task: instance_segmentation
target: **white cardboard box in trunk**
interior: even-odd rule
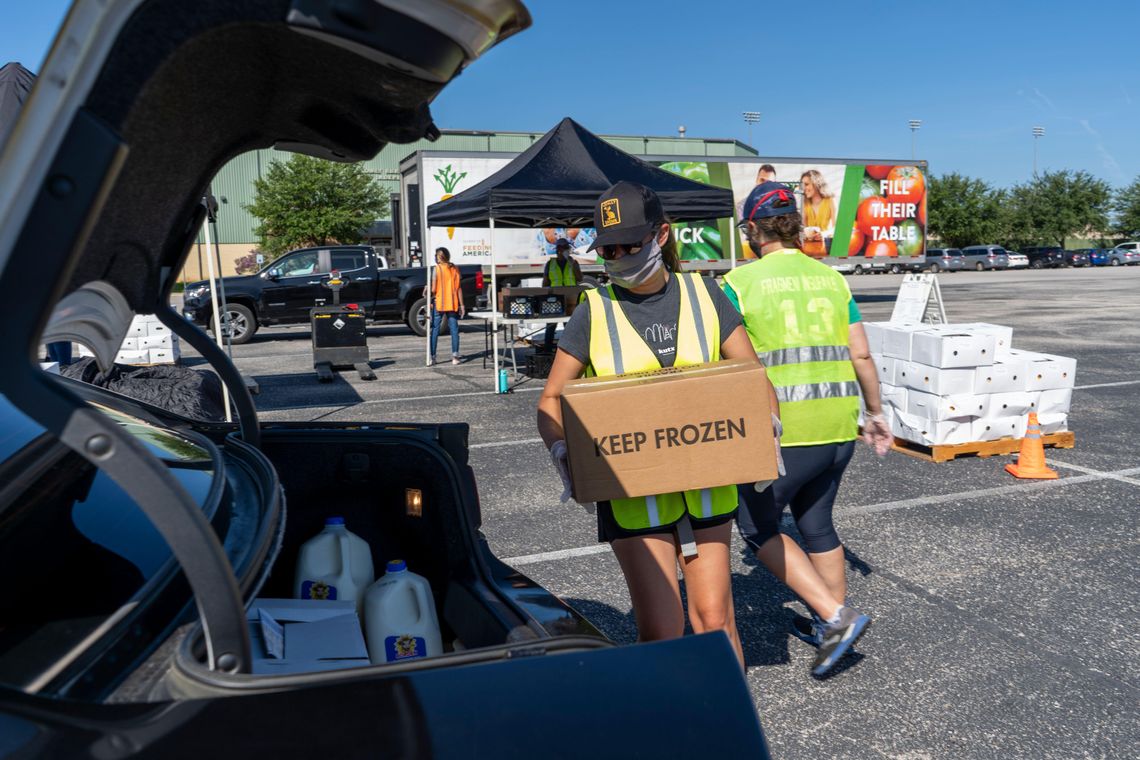
[[[1015,357],[1013,361],[1008,363],[998,363],[988,367],[979,367],[974,370],[973,391],[978,394],[1006,393],[1030,390],[1027,386],[1027,368],[1025,363]]]
[[[992,335],[972,334],[942,329],[934,329],[912,333],[911,338],[910,361],[941,368],[960,368],[984,366],[993,364],[995,351],[995,340]]]
[[[904,386],[911,389],[940,396],[971,393],[973,387],[975,370],[970,368],[954,368],[944,369],[908,361],[897,361],[895,373],[895,384]]]
[[[907,394],[906,413],[924,419],[936,421],[968,417],[977,417],[985,414],[986,404],[985,398],[971,394],[938,395],[912,390]]]
[[[973,420],[969,418],[962,418],[938,421],[927,420],[896,410],[895,415],[897,426],[893,431],[897,437],[923,445],[929,446],[958,444],[971,442]]]
[[[981,418],[973,421],[972,441],[991,441],[1006,438],[1018,437],[1018,426],[1023,417],[1017,416],[1010,416],[998,418]]]

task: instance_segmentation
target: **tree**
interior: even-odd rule
[[[272,161],[264,178],[254,180],[255,200],[244,207],[260,221],[255,229],[261,249],[271,260],[294,248],[358,242],[363,232],[374,220],[386,217],[388,212],[388,192],[373,179],[360,164],[346,164],[295,154],[286,162]]]
[[[990,242],[997,240],[1003,230],[1003,209],[1004,193],[992,188],[983,180],[952,173],[930,178],[927,204],[929,233],[939,239],[942,245],[949,247],[959,247]]]
[[[1140,238],[1140,177],[1137,177],[1129,186],[1120,189],[1115,196],[1112,206],[1114,217],[1113,230],[1118,234],[1130,240]]]
[[[1090,232],[1101,232],[1107,229],[1112,196],[1109,184],[1083,171],[1060,170],[1055,172],[1045,172],[1027,183],[1014,186],[1010,192],[1008,214],[1010,240],[1021,244],[1042,242],[1053,245],[1064,246],[1066,238],[1077,234],[1086,235]]]

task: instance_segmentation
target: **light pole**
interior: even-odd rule
[[[1044,136],[1045,132],[1045,128],[1041,126],[1033,126],[1032,131],[1034,139],[1033,175],[1036,177],[1038,172],[1037,168],[1038,158],[1038,138]]]
[[[761,112],[751,111],[743,111],[743,120],[748,124],[749,144],[751,146],[753,142],[752,131],[752,125],[759,122],[761,116]]]
[[[680,138],[684,138],[686,134],[686,128],[684,125],[680,125],[677,129]]]
[[[912,133],[912,160],[916,159],[916,132],[922,127],[922,121],[917,119],[912,119],[907,122]]]

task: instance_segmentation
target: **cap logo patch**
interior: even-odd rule
[[[605,200],[601,203],[602,221],[603,228],[621,224],[619,199],[615,198]]]

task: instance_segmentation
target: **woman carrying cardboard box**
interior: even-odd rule
[[[758,361],[738,314],[713,281],[681,272],[675,242],[658,197],[648,187],[621,181],[600,196],[594,215],[599,235],[590,249],[597,248],[613,285],[589,291],[567,324],[538,407],[538,428],[564,484],[563,502],[569,498],[570,482],[560,400],[565,385],[586,373],[604,376],[731,359]],[[685,578],[690,622],[695,632],[724,630],[743,665],[743,656],[735,624],[730,581],[729,550],[731,524],[739,505],[735,486],[600,502],[597,511],[599,540],[610,543],[626,578],[641,642],[681,637],[685,621],[675,567],[680,562]],[[778,409],[773,389],[768,385],[772,409]],[[695,543],[696,552],[681,550]]]
[[[787,472],[767,489],[740,487],[744,506],[738,517],[739,532],[763,564],[802,598],[813,611],[814,621],[795,633],[818,648],[812,672],[818,676],[827,673],[856,642],[870,622],[869,616],[844,605],[846,592],[844,551],[832,522],[832,509],[842,475],[854,452],[861,394],[867,410],[863,436],[879,456],[885,455],[892,438],[881,409],[877,376],[857,309],[843,276],[800,251],[803,225],[790,187],[773,181],[755,187],[745,201],[740,222],[760,260],[735,269],[725,277],[725,293],[741,312],[752,346],[766,365],[781,405],[783,455]],[[790,506],[809,553],[777,529],[784,507]]]

